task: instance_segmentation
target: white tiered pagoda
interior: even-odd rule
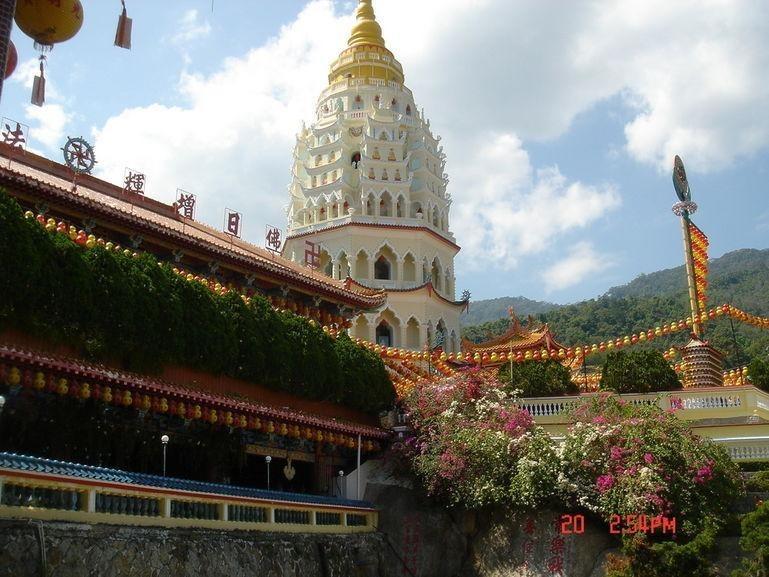
[[[328,86],[318,98],[316,122],[297,136],[288,213],[288,234],[283,255],[302,263],[310,241],[320,248],[319,268],[332,277],[388,291],[387,303],[381,311],[359,315],[351,329],[351,335],[389,346],[418,349],[439,344],[448,352],[460,351],[459,315],[467,301],[455,301],[454,257],[460,249],[449,229],[450,195],[446,193],[445,156],[423,113],[418,111],[411,92],[404,84],[402,66],[385,46],[380,27],[375,18],[371,0],[360,0],[348,46],[331,66]]]

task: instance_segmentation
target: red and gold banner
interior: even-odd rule
[[[700,310],[704,310],[707,304],[708,270],[708,255],[709,239],[694,223],[689,222],[689,230],[691,242],[696,291],[698,303]]]

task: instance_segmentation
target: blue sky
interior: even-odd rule
[[[405,67],[406,81],[444,144],[453,200],[451,225],[463,250],[456,261],[457,290],[470,289],[475,299],[512,295],[568,303],[597,295],[640,274],[682,263],[680,228],[670,209],[675,199],[669,174],[673,153],[683,156],[699,211],[693,219],[710,236],[712,257],[743,247],[769,247],[769,208],[767,182],[769,158],[769,7],[759,0],[724,3],[719,1],[569,2],[489,0],[378,0],[373,3],[387,43]],[[178,186],[198,194],[201,220],[220,227],[225,206],[243,212],[245,237],[260,244],[265,223],[284,225],[294,133],[311,120],[315,97],[324,86],[329,62],[345,47],[354,2],[271,0],[216,0],[212,13],[210,1],[125,0],[135,26],[131,52],[112,47],[120,2],[84,0],[85,22],[80,34],[50,54],[48,103],[41,109],[28,105],[35,56],[31,41],[15,29],[12,36],[20,55],[20,67],[4,87],[0,113],[31,126],[31,148],[58,161],[65,137],[83,135],[96,145],[100,176],[118,182],[126,165],[147,172],[149,195],[170,203]]]

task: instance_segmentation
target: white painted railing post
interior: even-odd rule
[[[172,502],[171,498],[166,497],[162,499],[162,516],[165,518],[171,518],[171,502]]]
[[[85,509],[87,513],[96,513],[96,489],[89,489],[87,492],[87,497],[85,505]]]
[[[317,513],[316,509],[311,511],[310,524],[314,526],[317,525]]]
[[[228,512],[229,507],[227,503],[221,503],[218,505],[219,511],[219,519],[223,521],[229,521]]]
[[[3,489],[4,481],[4,480],[1,476],[0,479],[0,504],[2,504]]]

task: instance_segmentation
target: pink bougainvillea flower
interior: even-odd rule
[[[650,453],[645,453],[643,458],[645,462],[645,463],[650,464],[654,461],[654,458],[652,454]]]
[[[596,483],[598,489],[600,493],[604,493],[609,490],[614,486],[614,477],[610,474],[605,474],[607,475],[602,475],[597,478]]]

